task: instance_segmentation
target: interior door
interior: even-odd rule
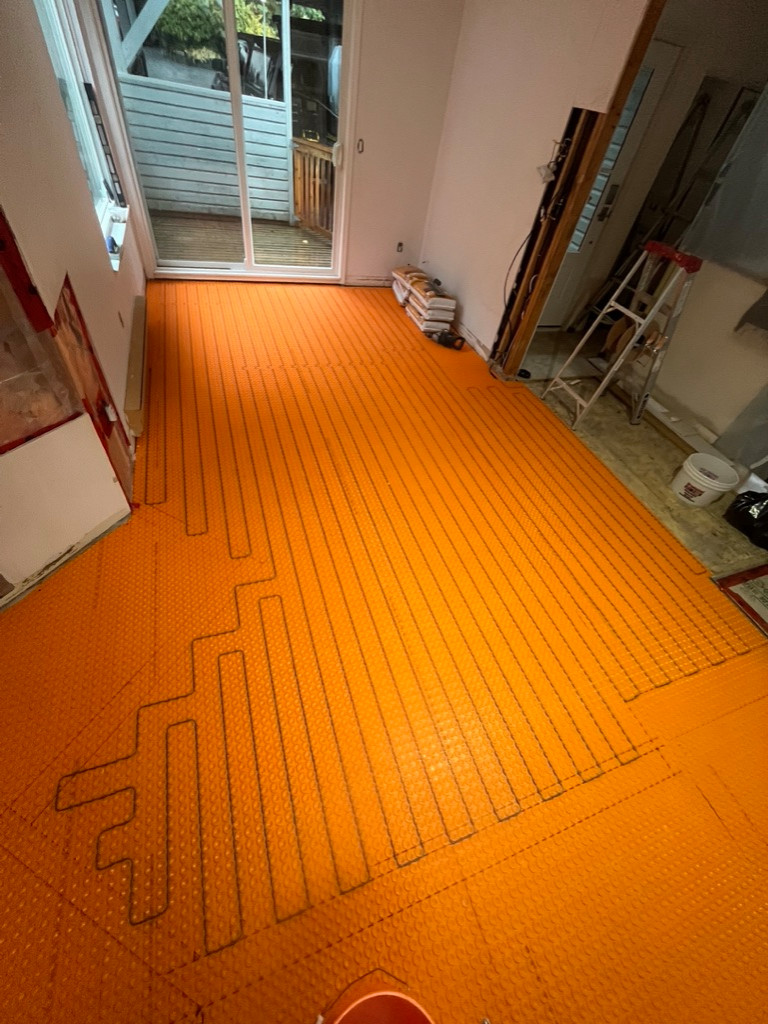
[[[625,231],[610,231],[610,239],[606,239],[605,229],[608,219],[613,216],[619,196],[638,150],[642,143],[680,52],[679,47],[654,40],[649,48],[633,85],[589,196],[578,222],[540,321],[540,327],[561,327],[567,323],[576,306],[588,296],[583,295],[586,276],[593,260],[613,262],[631,226],[637,211],[632,208],[625,209],[623,215],[627,221]],[[606,252],[606,241],[616,250],[613,254]]]

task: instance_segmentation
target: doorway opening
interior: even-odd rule
[[[698,213],[708,208],[749,129],[743,132],[766,81],[759,48],[768,42],[768,15],[744,10],[718,11],[705,41],[697,30],[697,15],[684,0],[668,0],[662,17],[631,73],[600,156],[579,196],[579,176],[572,179],[561,208],[578,207],[549,229],[552,242],[522,266],[498,336],[492,369],[509,380],[525,370],[531,390],[540,395],[565,362],[649,240],[660,241],[704,257],[704,267],[692,287],[643,423],[633,427],[626,407],[637,396],[638,366],[628,365],[617,388],[607,391],[577,430],[582,439],[716,576],[764,563],[767,555],[722,519],[734,496],[731,492],[705,510],[680,506],[669,486],[678,468],[693,450],[729,460],[740,476],[763,488],[768,471],[768,451],[758,443],[768,400],[768,370],[764,336],[743,327],[747,311],[765,291],[766,277],[686,242]],[[611,330],[622,338],[620,317],[607,318],[565,374],[586,399],[610,364]],[[548,395],[545,402],[568,423],[573,424],[573,403],[565,396]],[[737,48],[728,34],[740,36]]]
[[[271,0],[98,0],[134,163],[160,271],[208,270],[271,276],[285,271],[294,276],[329,276],[338,264],[334,214],[338,189],[339,119],[343,0],[311,0],[306,4]]]
[[[650,128],[653,117],[680,54],[680,47],[654,40],[651,44],[637,73],[570,241],[554,285],[539,321],[539,328],[566,329],[571,326],[572,312],[582,299],[584,291],[603,270],[607,263],[609,269],[615,258],[615,218],[619,199],[638,150]]]

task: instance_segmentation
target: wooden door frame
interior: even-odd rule
[[[574,138],[571,149],[561,168],[559,179],[568,193],[547,216],[540,218],[534,229],[519,269],[513,291],[499,327],[490,364],[492,372],[504,380],[515,379],[534,334],[577,223],[647,50],[667,0],[649,0],[643,19],[635,34],[625,65],[607,111],[595,114],[590,123],[582,122],[580,135]]]

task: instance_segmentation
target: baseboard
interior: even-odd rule
[[[134,301],[127,379],[124,406],[125,415],[130,429],[134,437],[141,435],[144,431],[147,368],[146,353],[146,301],[144,296],[137,296]]]
[[[464,338],[466,343],[486,362],[490,357],[491,349],[478,339],[462,322],[457,323],[457,330],[460,336]]]
[[[347,277],[344,283],[348,286],[369,287],[391,287],[393,278],[389,275],[384,277],[359,277],[355,276]]]

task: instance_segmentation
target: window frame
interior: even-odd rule
[[[85,88],[86,82],[92,86],[93,76],[76,17],[69,0],[33,0],[55,76],[59,80],[63,71],[69,104],[64,103],[101,231],[105,238],[111,233],[115,210],[125,210],[110,193],[112,189],[112,175]],[[93,186],[94,181],[99,182],[98,195]]]

